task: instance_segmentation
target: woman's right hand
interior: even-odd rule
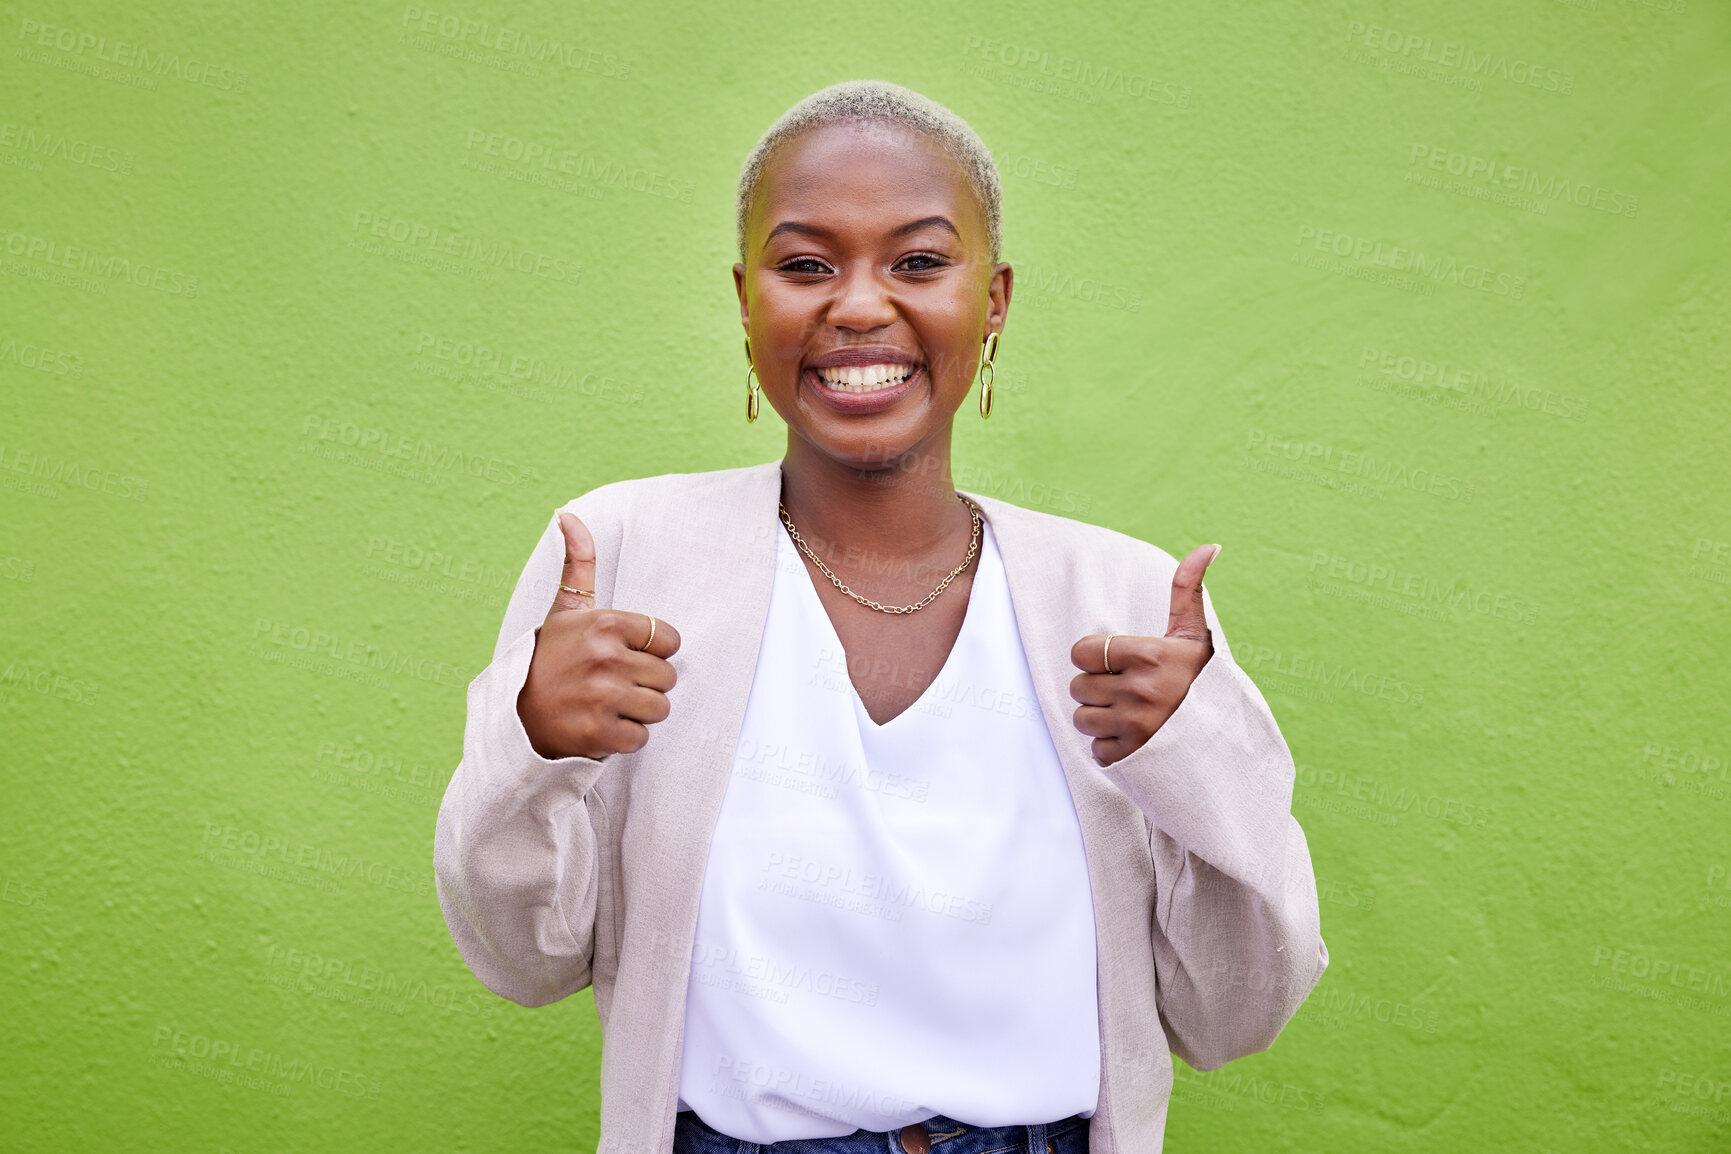
[[[594,609],[594,597],[560,588],[540,629],[525,684],[516,706],[533,750],[548,759],[576,756],[599,759],[615,753],[635,753],[648,742],[648,726],[669,716],[667,693],[677,680],[668,658],[678,650],[681,637],[669,623],[635,612]],[[574,514],[563,513],[557,518],[566,544],[561,585],[592,592],[595,579],[595,550],[591,533]]]

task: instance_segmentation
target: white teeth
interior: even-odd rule
[[[816,369],[817,374],[829,387],[843,391],[862,393],[876,391],[901,384],[915,371],[915,366],[906,364],[880,364],[860,367],[856,366]]]

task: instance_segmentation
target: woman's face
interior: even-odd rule
[[[1002,329],[1013,282],[1009,264],[992,264],[985,217],[959,165],[928,137],[899,127],[869,122],[819,127],[786,142],[770,160],[748,215],[746,261],[734,269],[742,316],[763,393],[797,436],[822,454],[854,468],[882,469],[919,450],[947,451],[951,418],[970,393],[985,333]]]

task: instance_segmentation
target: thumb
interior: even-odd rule
[[[1170,600],[1169,620],[1166,636],[1207,642],[1211,635],[1207,625],[1202,592],[1202,583],[1205,570],[1222,548],[1217,544],[1198,546],[1181,561],[1174,575]]]
[[[552,612],[567,610],[588,610],[594,607],[595,549],[591,533],[575,514],[564,512],[556,517],[564,539],[564,558],[560,582],[564,587],[557,590],[551,608]]]

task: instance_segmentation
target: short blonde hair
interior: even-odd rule
[[[736,230],[740,260],[745,260],[748,213],[769,160],[782,144],[808,130],[825,125],[867,122],[881,122],[905,127],[932,139],[959,164],[983,211],[993,263],[998,260],[1001,247],[1001,188],[998,170],[988,149],[967,122],[947,108],[910,89],[885,81],[848,81],[832,85],[801,100],[780,117],[760,139],[746,160],[737,185]]]

